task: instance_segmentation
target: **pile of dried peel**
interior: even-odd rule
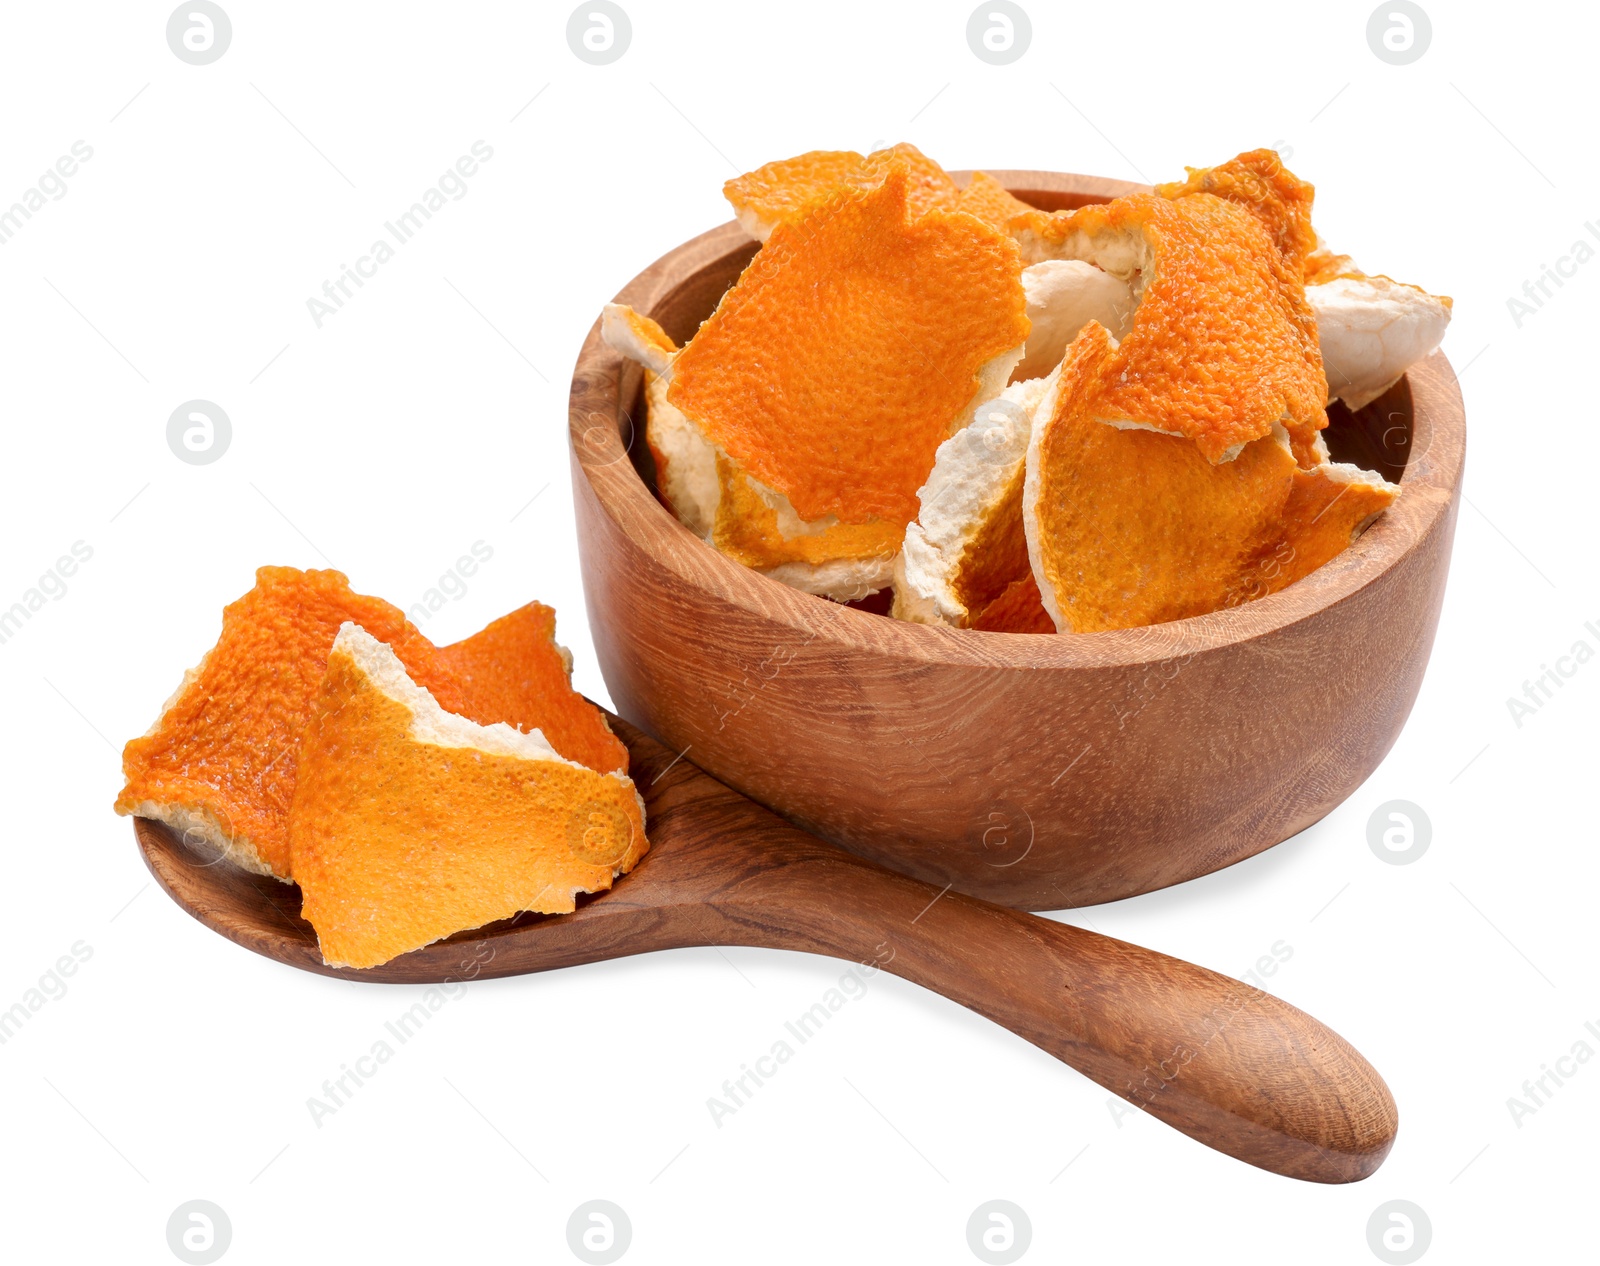
[[[1400,493],[1378,474],[1331,461],[1322,435],[1331,401],[1361,409],[1440,343],[1451,301],[1358,269],[1323,246],[1311,224],[1312,188],[1260,149],[1148,192],[1054,214],[1030,208],[981,171],[964,185],[906,144],[869,155],[823,151],[769,164],[724,186],[742,226],[764,244],[715,311],[681,348],[648,316],[609,304],[601,322],[605,341],[647,369],[648,434],[661,498],[684,525],[729,557],[804,591],[847,603],[892,587],[894,616],[923,623],[1011,632],[1086,632],[1133,627],[1205,614],[1278,591],[1341,553]]]
[[[571,689],[569,656],[554,640],[554,611],[532,602],[457,644],[437,648],[390,603],[352,592],[342,573],[265,566],[252,590],[225,609],[221,638],[175,692],[148,733],[126,744],[118,812],[160,820],[238,866],[298,884],[326,963],[369,968],[454,933],[525,912],[570,913],[577,893],[606,889],[647,851],[643,805],[627,775],[628,754],[598,709]]]

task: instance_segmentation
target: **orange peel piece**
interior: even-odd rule
[[[395,652],[354,623],[345,623],[333,643],[304,734],[289,820],[292,869],[304,895],[302,914],[315,927],[324,961],[336,966],[369,968],[452,934],[524,912],[572,912],[576,893],[607,889],[647,851],[643,804],[626,774],[599,772],[563,758],[536,732],[524,734],[502,723],[484,727],[449,712],[409,676]]]
[[[691,531],[737,561],[792,587],[840,601],[860,600],[888,584],[902,531],[898,525],[881,522],[858,525],[841,524],[833,517],[817,522],[803,521],[786,498],[747,475],[667,399],[668,376],[678,350],[655,322],[621,305],[610,304],[602,319],[602,336],[609,345],[646,366],[646,439],[655,463],[657,493],[669,510]]]
[[[312,711],[330,649],[343,622],[355,621],[389,644],[412,676],[448,710],[483,722],[510,721],[520,726],[548,726],[567,755],[625,769],[626,753],[596,709],[573,692],[567,679],[565,653],[553,641],[553,612],[534,603],[452,648],[438,649],[389,602],[354,593],[340,572],[265,566],[257,571],[255,587],[224,610],[220,639],[169,699],[151,730],[124,746],[125,785],[115,804],[116,812],[160,820],[254,872],[290,878],[288,816],[297,774],[300,739]]]
[[[659,323],[624,304],[607,303],[602,310],[601,337],[608,345],[641,364],[651,373],[658,376],[666,374],[673,358],[679,349]]]
[[[966,215],[936,210],[912,219],[908,212],[909,172],[896,162],[877,188],[839,193],[797,223],[781,225],[672,365],[667,398],[748,475],[787,498],[799,517],[812,522],[830,515],[855,526],[885,519],[902,528],[916,513],[916,492],[932,467],[935,450],[976,403],[998,394],[1021,355],[1028,331],[1016,245],[1006,236]]]
[[[843,186],[793,224],[782,224],[688,346],[679,351],[646,318],[618,309],[601,320],[606,342],[656,372],[647,387],[647,437],[657,464],[657,488],[680,521],[729,556],[781,582],[841,601],[858,600],[887,585],[919,487],[932,467],[935,451],[977,404],[998,394],[1021,354],[1028,330],[1017,252],[1010,237],[966,214],[937,210],[915,215],[907,200],[913,174],[897,158],[878,182],[867,189]]]
[[[1022,517],[1022,502],[1026,457],[1036,412],[1056,384],[1053,376],[1011,384],[997,399],[979,406],[970,422],[939,447],[933,469],[919,495],[919,517],[908,526],[895,574],[893,615],[898,619],[954,627],[977,627],[976,618],[1030,570]]]
[[[1347,271],[1326,281],[1306,286],[1306,297],[1315,315],[1329,398],[1341,400],[1351,410],[1361,409],[1388,390],[1411,366],[1431,354],[1441,343],[1452,315],[1452,300],[1382,276],[1367,277]]]
[[[645,438],[654,460],[657,494],[673,515],[698,536],[710,541],[722,494],[717,450],[667,398],[667,377],[672,363],[680,350],[657,322],[625,305],[610,303],[604,306],[601,325],[602,341],[645,368],[646,406]]]
[[[1051,259],[1024,268],[1022,278],[1030,329],[1023,359],[1012,375],[1015,381],[1047,376],[1061,361],[1067,349],[1090,319],[1098,322],[1119,339],[1127,335],[1137,304],[1131,284],[1085,261]]]
[[[1313,186],[1292,174],[1271,149],[1257,149],[1212,168],[1188,168],[1188,180],[1155,186],[1158,195],[1176,199],[1207,192],[1243,207],[1263,224],[1288,265],[1302,275],[1307,301],[1315,316],[1329,400],[1340,399],[1351,409],[1362,408],[1393,385],[1409,367],[1439,347],[1451,317],[1451,300],[1384,277],[1367,277],[1349,256],[1336,254],[1323,244],[1312,226]]]
[[[1008,584],[994,600],[984,607],[969,626],[975,629],[987,631],[1032,634],[1053,634],[1058,631],[1043,603],[1037,583],[1030,571]]]
[[[602,773],[628,771],[628,749],[610,728],[601,711],[571,687],[572,662],[570,653],[555,640],[556,614],[552,608],[534,601],[496,620],[465,640],[439,648],[436,654],[462,696],[461,715],[483,724],[505,723],[523,734],[538,731],[561,756]]]
[[[1307,471],[1298,462],[1282,429],[1245,444],[1232,461],[1214,463],[1195,440],[1106,419],[1100,397],[1116,388],[1117,349],[1103,327],[1089,325],[1070,350],[1054,397],[1035,420],[1028,456],[1022,509],[1031,565],[1044,606],[1061,632],[1092,632],[1166,622],[1223,609],[1278,591],[1340,554],[1398,493],[1398,488],[1354,467],[1321,464]]]
[[[1304,277],[1307,260],[1320,245],[1311,223],[1314,187],[1288,171],[1275,150],[1263,148],[1247,152],[1214,167],[1187,168],[1187,180],[1155,185],[1155,194],[1174,200],[1199,193],[1210,194],[1239,205],[1258,219],[1291,269]]]
[[[1288,431],[1297,458],[1307,467],[1318,460],[1318,432],[1326,426],[1326,386],[1313,316],[1297,269],[1291,269],[1258,220],[1235,204],[1204,192],[1174,200],[1142,193],[1052,216],[1039,211],[1019,222],[1018,233],[1025,259],[1081,259],[1129,283],[1137,304],[1129,330],[1105,368],[1107,388],[1095,394],[1100,417],[1187,437],[1213,462],[1224,462],[1280,424]]]
[[[878,186],[896,164],[907,170],[907,210],[914,217],[935,209],[955,209],[961,191],[941,166],[907,142],[863,156],[853,151],[813,151],[788,159],[774,161],[725,183],[724,192],[745,231],[764,243],[777,225],[797,223],[811,211],[843,190],[863,191]]]
[[[1350,256],[1336,253],[1319,242],[1318,246],[1307,258],[1304,265],[1303,278],[1307,288],[1345,277],[1360,278],[1365,276]]]
[[[971,215],[1000,230],[1007,230],[1013,220],[1032,212],[1036,209],[1017,198],[994,177],[982,171],[976,171],[967,185],[961,188],[954,204],[954,209]]]

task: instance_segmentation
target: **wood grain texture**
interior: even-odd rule
[[[1454,372],[1438,352],[1359,414],[1333,405],[1327,439],[1336,459],[1356,461],[1403,483],[1403,496],[1350,550],[1295,586],[1232,610],[1157,626],[1087,635],[1027,636],[940,629],[889,620],[790,590],[722,556],[682,527],[656,500],[642,426],[641,372],[600,342],[598,321],[580,353],[571,386],[570,419],[575,505],[588,611],[602,670],[617,711],[743,793],[831,841],[918,878],[1023,909],[1065,908],[1135,895],[1225,867],[1294,835],[1327,814],[1365,780],[1394,743],[1416,697],[1431,648],[1445,587],[1464,458],[1465,424]],[[616,297],[657,319],[679,341],[689,338],[757,248],[734,223],[691,240],[647,269]],[[1001,173],[1017,196],[1047,208],[1103,200],[1139,186],[1052,173]]]
[[[625,723],[614,723],[631,750],[633,775],[646,801],[652,850],[634,871],[564,916],[525,916],[447,939],[370,970],[333,969],[322,963],[311,927],[299,918],[299,889],[201,856],[160,823],[136,819],[137,842],[159,886],[200,922],[248,949],[304,970],[360,981],[423,983],[520,974],[681,946],[734,945],[800,950],[867,964],[915,982],[995,1021],[1200,1142],[1264,1169],[1310,1181],[1343,1182],[1365,1178],[1384,1161],[1397,1129],[1396,1105],[1381,1078],[1349,1043],[1308,1015],[1249,985],[1159,953],[937,888],[875,866],[806,834],[722,785]]]

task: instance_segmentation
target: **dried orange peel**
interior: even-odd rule
[[[1033,207],[1017,198],[989,173],[978,171],[973,173],[968,183],[959,190],[953,209],[969,214],[998,229],[1007,230],[1013,221],[1034,211]]]
[[[752,477],[787,497],[800,517],[815,521],[834,514],[844,523],[909,522],[935,450],[976,402],[999,393],[1021,354],[1028,332],[1016,247],[1007,236],[961,213],[933,211],[913,218],[908,209],[909,174],[895,163],[875,189],[837,193],[797,223],[781,225],[672,365],[667,398]]]
[[[1340,273],[1320,283],[1306,285],[1306,297],[1315,315],[1330,401],[1339,400],[1352,410],[1363,408],[1392,387],[1408,369],[1440,347],[1452,314],[1452,300],[1386,277],[1358,275],[1347,257],[1338,265]]]
[[[483,726],[447,711],[413,679],[393,651],[354,623],[345,623],[334,640],[303,737],[289,819],[292,872],[304,895],[303,915],[315,928],[324,960],[335,966],[368,968],[452,934],[527,911],[562,913],[575,909],[575,894],[606,889],[646,852],[643,805],[625,773],[601,773],[563,757],[536,731],[524,734],[503,723]]]
[[[503,720],[523,729],[541,729],[563,754],[606,770],[626,769],[626,748],[611,734],[602,714],[570,689],[568,658],[553,639],[554,614],[533,603],[453,647],[437,648],[389,602],[354,593],[342,573],[267,566],[258,570],[254,588],[224,610],[221,637],[196,668],[189,671],[149,732],[124,746],[124,783],[115,811],[160,820],[253,872],[291,878],[288,818],[296,780],[301,736],[312,713],[331,647],[342,624],[353,620],[390,645],[413,678],[447,710],[487,724]]]
[[[1211,168],[1187,168],[1187,180],[1155,185],[1156,195],[1175,200],[1196,194],[1209,194],[1237,204],[1257,218],[1290,268],[1303,278],[1307,259],[1319,247],[1311,217],[1315,188],[1286,169],[1276,151],[1264,148],[1244,153]]]
[[[1096,321],[1119,339],[1127,336],[1137,304],[1132,283],[1082,260],[1050,259],[1024,268],[1022,278],[1030,329],[1023,359],[1013,374],[1014,381],[1045,377],[1061,362],[1067,348],[1089,321]]]
[[[730,556],[796,587],[845,601],[863,597],[885,584],[938,447],[981,402],[998,394],[1021,356],[1028,332],[1017,250],[1008,235],[962,212],[937,210],[916,214],[908,202],[912,172],[897,158],[873,187],[841,187],[793,222],[783,222],[691,342],[661,365],[667,411],[652,406],[651,446],[667,469],[659,483],[678,516]],[[601,323],[609,343],[640,360],[658,344],[638,333],[638,320],[619,314]],[[717,489],[715,499],[688,489]]]
[[[1339,554],[1393,499],[1399,489],[1359,468],[1318,463],[1309,471],[1299,463],[1283,426],[1246,443],[1230,461],[1211,461],[1199,443],[1184,436],[1128,424],[1105,410],[1102,401],[1115,388],[1119,352],[1106,330],[1091,323],[1070,348],[1051,398],[1042,404],[1031,435],[1023,497],[1023,518],[1031,565],[1045,609],[1062,632],[1092,632],[1165,622],[1205,614],[1276,592]]]
[[[1372,473],[1331,463],[1322,435],[1330,401],[1361,408],[1440,342],[1451,301],[1363,272],[1320,240],[1312,224],[1313,189],[1268,149],[1252,150],[1144,193],[1053,214],[1031,208],[982,171],[962,186],[913,146],[871,153],[820,151],[769,164],[725,186],[743,226],[766,244],[692,340],[681,349],[643,316],[607,311],[606,340],[644,365],[659,492],[680,520],[732,559],[812,593],[851,602],[892,581],[895,617],[952,627],[1010,631],[1105,629],[1183,618],[1273,592],[1335,556],[1399,491]],[[1017,245],[1003,258],[984,233]]]
[[[706,540],[711,540],[722,496],[717,449],[667,398],[667,375],[679,349],[658,323],[622,304],[610,303],[602,309],[601,338],[614,349],[644,366],[646,394],[646,440],[655,465],[657,491],[669,510],[689,529]]]
[[[1409,367],[1433,352],[1443,340],[1452,312],[1451,300],[1382,276],[1366,276],[1349,256],[1336,254],[1323,244],[1312,226],[1313,186],[1290,173],[1273,150],[1260,148],[1211,168],[1188,168],[1188,180],[1155,186],[1157,194],[1174,199],[1203,192],[1227,199],[1250,211],[1264,226],[1288,264],[1301,273],[1309,306],[1315,314],[1330,401],[1338,399],[1352,409],[1362,408],[1393,385]]]
[[[469,638],[438,649],[439,662],[462,698],[461,715],[482,724],[506,723],[521,733],[538,732],[562,756],[602,773],[627,771],[629,760],[627,748],[611,730],[602,712],[572,688],[572,655],[555,640],[556,614],[552,608],[534,601],[496,620]]]
[[[841,192],[868,190],[880,185],[894,166],[905,171],[907,179],[906,199],[909,214],[914,217],[934,209],[956,209],[961,193],[953,179],[936,163],[907,142],[863,156],[853,151],[815,151],[771,163],[724,183],[724,193],[745,230],[764,243],[777,225],[797,223],[815,208]],[[994,201],[985,197],[984,206],[991,207]],[[973,198],[988,194],[982,189]]]
[[[908,527],[895,575],[893,615],[899,619],[956,627],[974,627],[981,613],[1030,570],[1022,519],[1022,497],[1026,458],[1036,409],[1056,380],[1052,377],[1010,384],[999,398],[978,407],[972,420],[941,445],[927,483],[919,492],[920,514]]]
[[[840,601],[853,601],[875,592],[888,584],[903,528],[893,523],[841,524],[834,515],[816,523],[801,519],[787,498],[750,477],[667,398],[668,374],[678,350],[654,321],[620,304],[607,304],[602,317],[602,338],[612,347],[646,366],[646,439],[654,461],[658,495],[684,526],[735,560],[792,587]]]
[[[1109,385],[1096,399],[1102,416],[1187,437],[1212,461],[1224,461],[1280,424],[1287,430],[1299,460],[1311,465],[1319,431],[1326,426],[1325,387],[1315,325],[1297,268],[1292,270],[1259,221],[1237,204],[1200,192],[1175,201],[1144,193],[1053,215],[1037,212],[1020,224],[1019,237],[1027,260],[1080,259],[1129,284],[1136,306],[1130,327],[1107,369]]]
[[[968,627],[984,631],[1035,634],[1052,634],[1058,631],[1043,603],[1037,583],[1030,570],[1012,582],[991,602],[978,612]]]

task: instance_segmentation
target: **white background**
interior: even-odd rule
[[[1581,638],[1598,651],[1593,390],[1600,261],[1589,263],[1518,329],[1506,302],[1600,218],[1593,110],[1595,22],[1572,7],[1429,4],[1433,44],[1414,65],[1385,65],[1367,46],[1368,4],[1029,4],[1033,45],[1011,66],[984,65],[966,46],[967,4],[627,2],[633,43],[614,65],[585,65],[567,47],[567,5],[226,3],[233,43],[214,65],[185,65],[166,46],[166,4],[7,5],[0,40],[0,206],[9,205],[79,139],[94,155],[0,251],[0,385],[5,441],[0,608],[18,599],[77,540],[94,555],[0,652],[9,833],[0,1009],[14,1002],[80,940],[93,956],[0,1052],[0,1231],[8,1261],[168,1262],[167,1216],[192,1197],[220,1204],[234,1227],[227,1262],[571,1261],[564,1226],[581,1201],[614,1200],[633,1222],[628,1262],[971,1262],[964,1226],[981,1201],[1004,1197],[1030,1215],[1033,1261],[1369,1262],[1368,1215],[1392,1198],[1426,1210],[1435,1262],[1555,1261],[1592,1255],[1598,1059],[1517,1125],[1506,1101],[1600,1023],[1595,946],[1595,661],[1519,728],[1505,702]],[[1342,1031],[1383,1071],[1402,1109],[1400,1140],[1376,1177],[1346,1188],[1305,1185],[1247,1168],[1139,1114],[1115,1121],[1104,1091],[1008,1032],[885,974],[719,1129],[705,1103],[836,981],[843,964],[755,950],[692,950],[471,986],[319,1129],[305,1104],[421,993],[315,978],[250,955],[190,921],[149,881],[126,821],[112,816],[121,742],[144,729],[261,563],[341,567],[358,588],[410,606],[477,540],[494,557],[423,631],[449,641],[535,596],[556,606],[581,690],[605,700],[583,614],[563,425],[569,367],[599,306],[660,253],[729,217],[720,182],[776,156],[903,140],[952,167],[1047,168],[1156,180],[1269,143],[1318,188],[1318,228],[1363,265],[1456,297],[1446,349],[1462,375],[1470,429],[1466,502],[1433,663],[1406,731],[1374,777],[1313,830],[1227,873],[1065,918],[1238,975],[1281,940],[1293,948],[1272,989]],[[318,330],[305,303],[479,139],[494,157],[379,275]],[[220,462],[190,467],[166,447],[167,415],[197,396],[223,406],[235,432]],[[1422,806],[1434,837],[1420,862],[1393,867],[1367,848],[1368,816],[1392,798]]]

